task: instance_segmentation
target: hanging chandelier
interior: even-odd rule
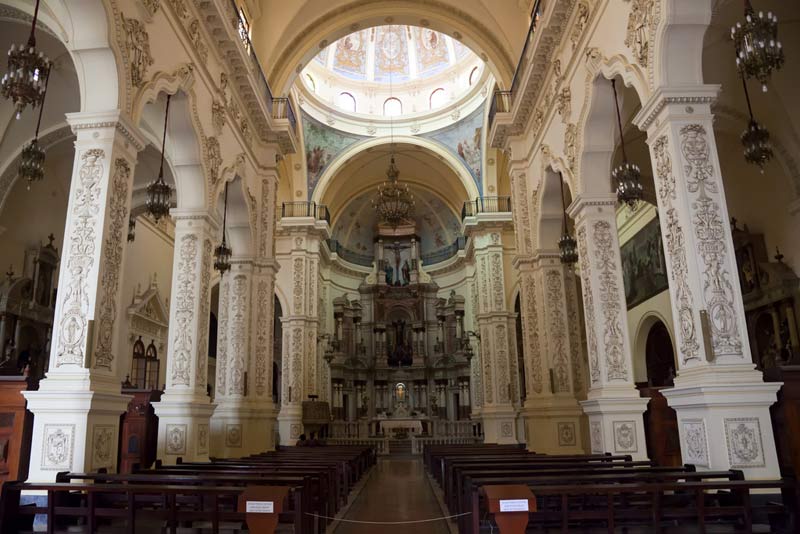
[[[172,187],[164,181],[164,171],[165,147],[171,95],[167,95],[164,124],[164,130],[162,139],[161,158],[159,173],[157,179],[149,184],[146,189],[147,195],[146,207],[149,214],[158,222],[160,218],[168,215],[171,205]]]
[[[773,150],[770,141],[770,135],[767,129],[757,122],[754,117],[746,81],[744,75],[742,75],[743,87],[750,117],[747,128],[741,135],[741,139],[744,149],[744,156],[746,161],[751,164],[758,165],[762,174],[764,173],[764,166],[773,156]]]
[[[629,162],[627,157],[624,138],[615,80],[611,80],[614,96],[615,106],[620,136],[621,148],[624,162],[612,170],[612,179],[616,184],[616,192],[618,200],[625,203],[633,210],[642,198],[643,192],[641,181],[641,173],[638,166]]]
[[[34,137],[28,144],[23,147],[21,154],[21,159],[18,171],[19,177],[27,180],[27,190],[30,191],[32,183],[43,180],[44,176],[44,171],[45,153],[38,139],[41,123],[49,78],[49,72],[45,82],[44,90],[39,108],[39,113]]]
[[[391,152],[390,163],[386,173],[388,180],[383,182],[378,189],[377,198],[372,201],[373,206],[376,211],[381,223],[385,223],[395,228],[411,219],[414,209],[414,200],[407,184],[400,184],[398,180],[400,174],[395,162],[393,135],[393,120],[390,114],[390,140]],[[390,99],[393,93],[392,75],[391,70],[389,73]]]
[[[784,62],[784,55],[781,43],[778,39],[777,17],[771,12],[760,11],[756,14],[749,0],[744,0],[744,7],[745,19],[744,23],[738,22],[731,29],[731,37],[734,41],[736,52],[736,63],[739,70],[746,78],[756,78],[762,85],[762,91],[767,92],[767,84],[773,71],[779,70]]]
[[[230,270],[231,266],[230,262],[232,254],[232,249],[226,244],[226,231],[227,209],[228,187],[228,182],[225,183],[224,198],[223,225],[222,232],[222,241],[220,245],[215,248],[214,255],[214,269],[220,272],[221,275],[224,275],[226,271]]]
[[[135,217],[131,215],[129,218],[127,238],[127,242],[135,242],[136,226],[136,221]]]
[[[578,259],[577,242],[568,231],[567,222],[566,206],[564,192],[564,184],[562,175],[559,171],[559,179],[561,191],[562,209],[562,235],[558,242],[558,246],[560,253],[560,259],[561,263],[568,266],[572,266],[577,263]]]
[[[407,221],[412,217],[415,202],[407,184],[400,184],[398,180],[399,176],[399,171],[396,165],[394,154],[392,154],[387,172],[388,180],[379,186],[377,197],[373,202],[374,207],[378,213],[381,222],[385,222],[394,228]]]
[[[0,82],[0,90],[4,97],[13,101],[16,112],[16,118],[19,119],[23,110],[30,104],[33,108],[43,103],[51,61],[41,52],[37,52],[35,34],[39,8],[40,0],[36,0],[30,35],[26,45],[18,45],[12,44],[8,54],[8,71]]]

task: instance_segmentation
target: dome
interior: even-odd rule
[[[365,115],[397,116],[431,111],[459,100],[484,80],[484,63],[470,49],[451,37],[424,27],[397,25],[389,25],[370,28],[352,33],[327,46],[305,68],[301,77],[307,90],[321,100],[342,111]]]

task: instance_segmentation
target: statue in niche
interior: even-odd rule
[[[386,284],[391,286],[393,283],[393,268],[387,263],[384,267],[385,280]]]
[[[404,286],[409,285],[411,280],[410,277],[410,266],[408,260],[405,260],[402,269],[403,280],[403,284]]]

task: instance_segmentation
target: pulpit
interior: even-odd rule
[[[123,384],[122,394],[134,396],[128,406],[127,411],[121,416],[121,433],[118,472],[123,473],[131,473],[136,465],[143,469],[149,468],[156,459],[157,446],[158,419],[151,404],[159,401],[163,392],[156,390],[131,388],[129,384]]]

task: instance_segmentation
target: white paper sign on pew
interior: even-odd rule
[[[504,500],[499,500],[500,512],[529,512],[529,503],[528,499],[508,499]]]
[[[246,513],[266,514],[270,514],[274,513],[274,501],[246,501]]]

